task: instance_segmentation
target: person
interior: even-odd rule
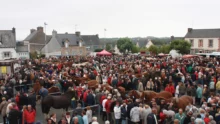
[[[200,114],[196,116],[198,117],[195,119],[195,124],[205,124],[205,123]]]
[[[173,124],[180,124],[180,121],[177,119],[175,119]]]
[[[59,124],[69,124],[64,116],[58,123]]]
[[[24,110],[23,112],[23,116],[25,117],[23,117],[26,123],[27,124],[33,124],[35,122],[36,112],[34,109],[32,109],[31,105],[28,105],[27,110]]]
[[[152,108],[152,113],[150,113],[147,117],[147,124],[158,124],[158,120],[156,115],[157,113],[157,108]]]
[[[62,119],[61,121],[63,120],[64,117],[65,119],[67,124],[70,124],[71,120],[70,112],[66,112],[66,113]],[[61,123],[61,122],[60,122],[60,123]]]
[[[7,102],[5,97],[2,97],[2,101],[0,105],[0,109],[1,115],[3,118],[3,120],[4,124],[6,123],[6,110],[8,103],[9,102]]]
[[[82,111],[82,115],[83,117],[82,118],[84,123],[82,124],[90,124],[88,122],[88,118],[85,111]]]
[[[52,124],[56,124],[56,114],[54,112],[52,115],[51,113],[50,119],[52,120]]]
[[[134,107],[131,109],[130,114],[131,122],[134,123],[139,123],[140,121],[140,113],[139,108],[137,103],[134,103]]]
[[[141,92],[144,90],[143,85],[143,84],[139,79],[138,82],[138,91]]]
[[[143,124],[147,124],[147,117],[151,112],[152,114],[152,111],[149,105],[145,105],[144,108],[143,112],[144,118],[143,116],[144,120],[143,118]]]
[[[190,111],[186,114],[188,115],[186,116],[183,123],[185,124],[189,124],[191,121],[192,113],[193,115],[192,111]]]
[[[119,102],[116,102],[116,104],[114,108],[115,122],[115,124],[119,124],[120,123],[121,115],[121,109],[119,105]]]
[[[209,124],[216,124],[216,121],[212,118],[214,117],[210,115],[209,117],[210,121]]]
[[[126,108],[126,104],[125,101],[121,107],[121,124],[126,124],[126,120],[127,112]]]
[[[176,113],[175,115],[175,119],[178,119],[180,124],[184,124],[184,120],[186,116],[184,115],[186,114],[184,114],[182,109],[179,109],[179,113]]]
[[[92,111],[89,105],[88,107],[87,105],[86,110],[86,114],[88,118],[88,123],[91,124],[92,120]]]
[[[86,99],[86,103],[89,105],[94,105],[95,103],[95,99],[94,95],[90,92],[92,91],[88,91],[87,98]]]
[[[103,98],[105,99],[103,100],[102,101],[102,110],[103,114],[102,115],[102,120],[104,121],[106,117],[107,120],[107,117],[105,105],[107,101],[107,98]],[[104,96],[105,97],[105,94]]]
[[[196,91],[196,102],[199,106],[201,103],[202,93],[202,89],[200,84],[199,83]]]
[[[97,117],[93,117],[92,120],[92,124],[99,124],[97,121]]]
[[[9,124],[15,124],[19,123],[19,120],[21,120],[21,112],[13,108],[13,106],[9,106],[9,111],[10,109],[8,116],[8,120]]]

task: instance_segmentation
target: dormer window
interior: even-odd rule
[[[79,45],[79,41],[75,42],[78,44],[76,45]]]
[[[67,39],[65,42],[65,48],[68,48],[69,46],[69,41]]]

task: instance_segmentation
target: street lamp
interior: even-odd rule
[[[45,57],[47,57],[47,48],[46,41],[47,43],[46,34],[46,25],[48,25],[45,21],[44,25],[45,29]]]

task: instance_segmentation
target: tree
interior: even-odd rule
[[[128,51],[132,50],[132,46],[134,45],[130,39],[128,38],[120,38],[117,42],[117,46],[120,52],[126,53],[125,52],[127,48]]]
[[[191,44],[187,41],[183,40],[173,40],[170,45],[170,49],[172,50],[172,49],[176,50],[180,53],[182,54],[186,54],[190,53]]]
[[[104,49],[97,48],[99,49],[95,49],[94,52],[100,52]]]
[[[157,54],[158,52],[158,47],[154,46],[156,45],[152,45],[147,49],[153,54]]]
[[[133,53],[137,53],[141,50],[135,45],[133,45],[132,48],[131,52]]]
[[[158,53],[163,53],[168,54],[170,51],[170,45],[161,45],[163,46],[159,46],[158,49]]]
[[[111,46],[108,42],[106,45],[106,50],[109,51],[111,50]]]

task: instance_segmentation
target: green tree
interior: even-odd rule
[[[135,44],[134,46],[133,44],[131,52],[134,53],[138,53],[140,51],[139,46],[138,48]]]
[[[106,50],[109,51],[111,50],[111,46],[108,42],[106,45]]]
[[[168,54],[170,51],[170,45],[161,45],[163,46],[159,46],[158,49],[158,53],[163,53]]]
[[[104,49],[97,48],[99,49],[95,49],[94,52],[100,52]]]
[[[180,53],[182,54],[186,54],[190,53],[190,49],[191,45],[188,41],[182,40],[173,40],[170,45],[170,49],[172,50],[172,49],[176,50]]]
[[[158,47],[154,45],[152,45],[147,49],[153,54],[158,54]]]
[[[121,52],[125,53],[126,49],[129,51],[132,50],[133,45],[134,45],[130,39],[128,38],[120,38],[117,42],[117,46],[120,51]]]

